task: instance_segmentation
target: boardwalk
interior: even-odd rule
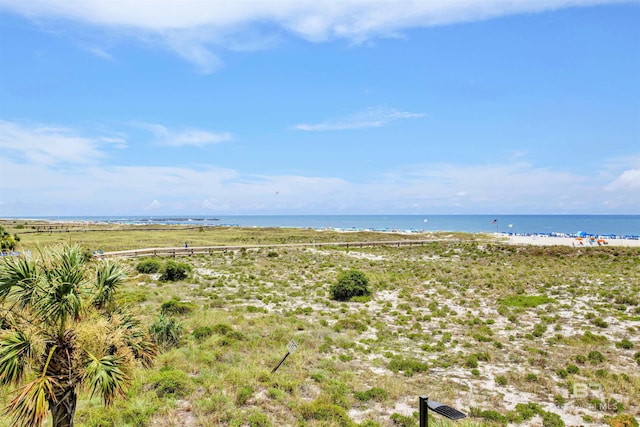
[[[295,243],[296,244],[261,244],[251,245],[217,246],[183,247],[150,248],[108,252],[94,254],[94,258],[106,258],[110,257],[131,258],[155,256],[168,256],[172,257],[183,256],[191,256],[199,254],[211,254],[217,252],[257,249],[301,248],[309,247],[313,248],[318,247],[336,247],[355,248],[379,246],[391,246],[395,247],[406,246],[421,246],[441,239],[433,239],[429,240],[410,240],[388,241],[348,242]]]

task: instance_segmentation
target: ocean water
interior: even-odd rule
[[[205,215],[183,216],[96,216],[74,217],[41,217],[37,218],[55,221],[86,221],[131,224],[187,224],[197,226],[281,227],[324,229],[394,231],[425,231],[492,232],[523,234],[550,234],[554,233],[572,235],[580,233],[595,235],[640,236],[640,215],[426,215],[225,215],[219,216]]]

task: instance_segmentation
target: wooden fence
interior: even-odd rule
[[[357,248],[379,246],[391,246],[395,247],[408,246],[419,246],[436,241],[435,239],[432,240],[411,240],[389,241],[349,242],[330,242],[308,243],[284,244],[258,244],[252,245],[218,246],[182,247],[150,248],[98,253],[93,254],[95,258],[103,258],[114,257],[131,258],[157,256],[162,257],[192,256],[199,254],[212,254],[216,252],[263,249],[332,247]]]

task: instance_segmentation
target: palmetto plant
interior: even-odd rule
[[[5,412],[12,417],[14,426],[41,426],[50,411],[53,427],[73,427],[77,393],[84,389],[101,396],[106,405],[110,405],[116,396],[123,395],[129,380],[129,372],[138,363],[149,368],[156,353],[155,347],[146,330],[134,316],[117,306],[113,295],[127,278],[127,270],[121,264],[109,260],[93,262],[84,259],[82,249],[77,246],[61,246],[40,254],[37,261],[16,258],[4,259],[0,264],[0,327],[0,384],[18,387]]]

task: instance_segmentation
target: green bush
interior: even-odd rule
[[[595,351],[591,351],[588,355],[588,359],[592,362],[591,363],[595,365],[596,364],[601,363],[605,361],[605,357],[599,352],[594,350]]]
[[[226,335],[233,330],[232,326],[224,323],[219,323],[215,325],[214,325],[212,329],[213,332],[220,335]]]
[[[306,421],[312,420],[327,421],[334,423],[331,425],[336,425],[342,427],[353,427],[354,424],[349,417],[345,409],[337,405],[315,401],[315,402],[303,404],[298,408],[300,415]]]
[[[543,427],[563,427],[566,425],[565,424],[561,417],[557,414],[550,412],[545,412],[542,414],[543,422]]]
[[[240,406],[246,404],[246,403],[254,392],[253,388],[249,386],[246,386],[241,388],[237,391],[236,398],[236,405]]]
[[[601,318],[597,318],[593,320],[593,324],[598,327],[602,328],[606,328],[609,326],[608,323]]]
[[[415,419],[409,416],[402,415],[397,413],[393,413],[390,417],[394,424],[394,426],[407,427],[413,427],[417,425],[417,423]]]
[[[16,248],[17,242],[21,239],[16,235],[12,236],[0,225],[0,250],[3,252],[8,251],[12,251]]]
[[[200,326],[195,328],[192,332],[192,336],[198,341],[202,341],[213,334],[213,331],[211,327],[207,326]]]
[[[183,397],[189,394],[192,389],[192,385],[186,373],[182,371],[179,371],[169,368],[160,371],[153,379],[152,387],[155,391],[158,397]]]
[[[358,400],[363,401],[375,400],[376,401],[383,401],[388,398],[388,393],[382,388],[375,387],[363,392],[355,392],[354,395]]]
[[[267,415],[261,412],[254,412],[249,415],[248,419],[248,423],[250,427],[269,427],[272,425]]]
[[[367,296],[371,293],[368,287],[368,279],[365,274],[357,270],[348,270],[350,271],[343,272],[339,274],[337,283],[333,284],[330,288],[330,292],[333,299],[340,301],[348,301],[352,298],[358,296]]]
[[[183,334],[183,328],[181,323],[174,318],[160,315],[154,323],[149,326],[149,333],[157,345],[165,350],[178,346],[180,344]]]
[[[619,343],[616,343],[616,347],[626,349],[631,349],[633,348],[633,344],[630,340],[626,339],[622,339]]]
[[[425,362],[421,362],[417,360],[408,358],[409,359],[405,359],[400,357],[394,357],[389,363],[389,368],[392,372],[396,373],[399,371],[403,371],[406,376],[412,376],[414,373],[426,371],[428,370],[428,364]]]
[[[496,384],[500,385],[501,386],[506,386],[508,383],[508,381],[506,377],[501,375],[499,376],[497,376],[495,380]]]
[[[527,420],[532,418],[536,415],[541,413],[542,409],[539,404],[533,403],[517,403],[515,409],[515,411],[524,419],[522,420]]]
[[[359,332],[363,332],[367,330],[367,325],[355,319],[349,318],[339,319],[334,325],[333,328],[336,332],[340,332],[343,329],[350,329],[355,330]]]
[[[192,269],[188,264],[179,262],[172,260],[168,260],[162,270],[162,273],[160,277],[160,281],[175,281],[182,280],[188,277],[188,272]]]
[[[136,265],[136,269],[139,273],[146,274],[151,274],[156,273],[161,270],[162,265],[159,259],[149,258],[141,261]]]
[[[179,301],[174,299],[162,303],[160,310],[161,314],[168,316],[181,315],[190,314],[193,310],[193,306],[191,303]]]

